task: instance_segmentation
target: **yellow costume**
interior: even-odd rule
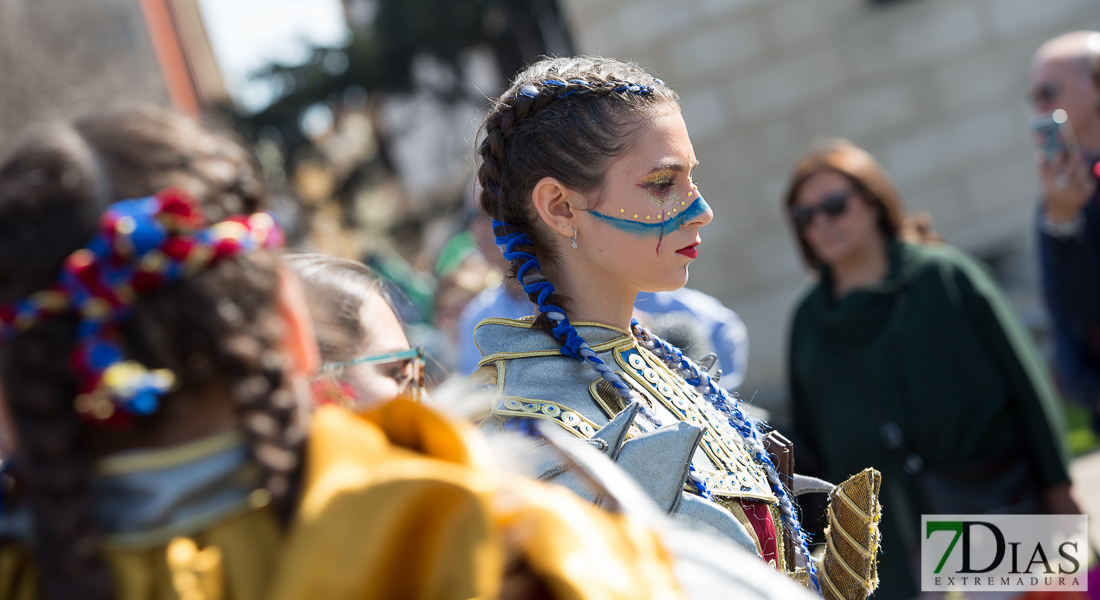
[[[105,554],[115,573],[119,598],[124,600],[355,598],[495,598],[506,574],[519,563],[557,598],[681,598],[669,558],[653,533],[631,523],[623,516],[599,511],[565,490],[493,472],[477,432],[422,405],[398,400],[359,417],[334,407],[323,407],[314,414],[298,513],[286,534],[280,532],[270,508],[260,507],[158,547],[139,551],[105,547]],[[0,549],[0,597],[28,600],[35,598],[34,569],[19,546],[9,544]]]

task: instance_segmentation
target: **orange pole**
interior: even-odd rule
[[[200,112],[198,96],[175,24],[167,0],[140,0],[141,6],[154,48],[155,53],[173,105],[182,112],[195,116]]]

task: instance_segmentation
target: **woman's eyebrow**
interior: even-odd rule
[[[662,163],[652,169],[649,174],[655,173],[660,171],[669,170],[680,172],[686,170],[685,164],[678,162],[669,162],[667,163]]]
[[[691,169],[694,169],[698,167],[700,163],[698,160],[694,160],[689,166],[682,162],[675,161],[662,163],[652,169],[649,174],[665,170],[670,170],[680,172]]]

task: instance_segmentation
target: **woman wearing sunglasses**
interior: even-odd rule
[[[359,413],[399,396],[420,400],[423,394],[423,347],[411,347],[400,321],[389,302],[386,291],[367,267],[361,263],[325,254],[296,254],[285,257],[304,284],[323,364],[316,391],[322,401],[333,401]]]
[[[866,152],[844,141],[834,141],[807,154],[794,167],[785,202],[803,259],[819,278],[795,312],[790,342],[789,377],[795,428],[801,442],[800,457],[808,450],[820,460],[822,476],[835,478],[871,465],[882,472],[883,534],[878,599],[914,598],[920,592],[906,559],[919,550],[920,514],[1006,512],[1079,513],[1071,492],[1060,411],[1051,383],[1027,335],[987,271],[972,258],[938,240],[924,220],[907,219],[899,194],[882,167]]]

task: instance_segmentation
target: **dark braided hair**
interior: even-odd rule
[[[483,124],[478,152],[480,160],[477,176],[482,189],[480,203],[484,213],[511,227],[495,229],[496,236],[522,232],[531,243],[514,245],[514,250],[535,256],[541,263],[553,263],[554,248],[529,198],[536,183],[544,177],[553,177],[574,191],[599,196],[609,164],[631,148],[633,131],[662,106],[679,102],[673,90],[635,64],[608,58],[583,56],[545,59],[522,71],[493,106]],[[567,298],[556,290],[544,299],[546,304],[568,306]],[[509,275],[515,277],[528,259],[513,258]],[[549,330],[552,325],[544,313],[539,314],[537,325]],[[530,300],[540,306],[538,291],[528,293]],[[545,277],[537,273],[527,277],[523,283]]]
[[[56,278],[67,255],[85,245],[93,235],[100,214],[116,200],[149,196],[173,184],[197,197],[210,220],[263,208],[263,183],[245,150],[227,138],[207,131],[186,117],[158,109],[132,109],[107,113],[32,132],[0,163],[0,302],[15,301],[49,285]],[[208,391],[222,385],[233,399],[252,454],[264,473],[263,483],[278,506],[287,506],[297,472],[304,433],[297,417],[297,402],[284,377],[284,359],[277,349],[283,325],[274,304],[279,281],[277,257],[260,252],[221,261],[195,276],[139,298],[121,328],[127,356],[149,367],[172,369],[181,388],[163,397],[160,411],[137,421],[131,434],[172,430],[173,416],[184,413]],[[51,319],[27,330],[0,347],[0,376],[14,417],[18,439],[13,464],[29,486],[29,505],[34,514],[33,548],[41,575],[41,593],[52,600],[75,598],[102,599],[114,597],[114,585],[107,566],[99,556],[101,537],[93,515],[92,462],[98,443],[110,437],[80,420],[73,406],[79,382],[67,364],[78,321],[76,316]]]

